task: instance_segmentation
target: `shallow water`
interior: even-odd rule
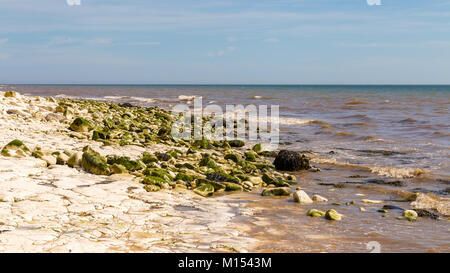
[[[61,95],[121,102],[128,102],[139,105],[167,107],[190,100],[191,96],[202,96],[204,105],[214,102],[220,105],[231,104],[273,104],[280,105],[280,130],[281,148],[302,151],[309,151],[308,155],[322,171],[317,173],[305,172],[296,173],[298,184],[309,194],[319,194],[329,199],[329,203],[303,206],[293,203],[291,198],[260,198],[260,190],[250,193],[235,194],[230,196],[231,202],[242,202],[246,206],[261,209],[260,213],[250,217],[243,216],[235,221],[253,227],[245,232],[262,242],[257,251],[369,252],[366,245],[370,240],[380,243],[382,252],[425,252],[429,251],[450,252],[449,221],[423,218],[414,223],[395,219],[402,212],[393,210],[385,217],[377,211],[385,204],[395,205],[407,209],[410,203],[394,201],[400,198],[395,194],[396,190],[431,193],[437,196],[448,197],[450,178],[450,127],[449,122],[450,86],[73,86],[17,85],[0,87],[2,91],[13,90],[26,94],[49,96]],[[310,218],[305,215],[310,207],[325,210],[333,208],[346,216],[339,222],[330,222],[322,218]],[[382,179],[387,182],[401,181],[402,187],[366,183],[369,179]],[[343,189],[319,184],[324,183],[337,183],[348,182]],[[362,204],[361,199],[383,200],[384,204]],[[356,205],[345,206],[345,202],[355,201]],[[359,207],[363,207],[367,210],[363,213]]]
[[[373,242],[380,245],[380,252],[450,252],[450,223],[443,219],[437,220],[422,218],[415,222],[396,219],[403,214],[400,210],[391,210],[386,214],[377,211],[385,205],[392,205],[405,209],[409,209],[409,202],[400,202],[400,197],[396,194],[397,190],[412,189],[412,185],[400,187],[372,185],[364,182],[378,177],[365,170],[356,171],[350,168],[330,165],[320,165],[323,171],[318,173],[306,172],[300,172],[296,174],[299,183],[291,188],[300,187],[311,196],[318,194],[328,199],[328,203],[316,203],[309,205],[302,205],[293,202],[292,197],[272,197],[262,198],[259,190],[249,193],[232,194],[230,198],[243,202],[248,207],[258,209],[260,212],[250,217],[242,216],[235,221],[251,226],[246,232],[261,242],[255,251],[268,252],[369,252],[373,250],[366,245]],[[306,216],[308,210],[313,208],[325,211],[329,209],[334,209],[345,216],[341,221],[328,221],[322,217],[314,218]],[[345,188],[338,188],[320,185],[320,183],[335,183],[338,182],[361,182],[361,184],[345,184]],[[384,201],[380,204],[368,204],[361,202],[365,199]],[[349,174],[363,176],[360,178],[348,178]],[[353,200],[354,204],[345,204]],[[360,211],[361,206],[367,211]]]

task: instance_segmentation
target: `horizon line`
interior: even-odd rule
[[[59,86],[63,85],[72,86],[135,86],[212,86],[216,85],[223,86],[450,86],[450,83],[437,84],[435,83],[391,83],[387,84],[357,83],[0,83],[0,86],[17,85],[38,85]]]

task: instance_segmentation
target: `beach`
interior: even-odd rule
[[[439,94],[446,99],[438,104],[430,103],[442,118],[433,118],[436,124],[420,126],[426,142],[430,133],[423,126],[431,126],[431,134],[435,135],[433,145],[425,146],[420,142],[409,142],[410,133],[404,132],[405,147],[391,141],[399,132],[383,133],[383,141],[377,131],[385,131],[373,122],[373,103],[367,98],[343,98],[349,111],[367,113],[354,115],[337,110],[346,122],[332,123],[330,117],[337,113],[314,114],[312,109],[309,117],[298,115],[293,108],[318,102],[313,99],[302,104],[281,102],[268,92],[246,92],[237,102],[280,103],[282,111],[281,149],[296,151],[308,157],[313,168],[292,172],[277,171],[271,166],[275,155],[254,150],[256,143],[245,142],[241,145],[207,142],[183,144],[174,142],[160,130],[170,124],[170,114],[163,109],[174,104],[191,101],[194,96],[207,95],[199,89],[188,94],[179,88],[154,88],[161,94],[174,93],[172,97],[159,97],[154,94],[142,95],[139,86],[135,95],[125,95],[114,92],[100,96],[93,89],[109,87],[53,87],[5,86],[0,93],[0,146],[5,147],[14,140],[21,141],[0,156],[0,251],[5,252],[369,252],[368,242],[378,242],[387,252],[449,252],[448,244],[450,207],[448,197],[448,127],[442,126],[448,113],[448,93]],[[262,191],[286,186],[293,193],[303,190],[308,196],[318,195],[327,199],[306,204],[295,203],[291,194],[280,196],[261,196]],[[312,208],[324,211],[335,210],[343,217],[338,221],[306,215]],[[105,165],[83,165],[82,158],[84,154],[109,160]],[[418,114],[412,119],[397,119],[406,131],[408,124],[421,122]],[[408,220],[403,215],[406,209],[422,212],[420,216]],[[119,117],[116,123],[108,126],[107,116],[114,111]],[[216,96],[205,100],[206,105],[213,100],[225,105],[228,101]],[[219,174],[225,177],[220,183],[211,180]],[[422,146],[430,156],[417,155]],[[354,127],[367,127],[366,135]],[[327,143],[331,135],[338,146]],[[275,182],[263,178],[266,172]],[[76,164],[70,164],[70,159],[77,156]],[[85,126],[83,119],[92,124]],[[248,154],[255,153],[255,160]],[[216,176],[207,176],[213,171]],[[403,160],[403,166],[396,165]]]

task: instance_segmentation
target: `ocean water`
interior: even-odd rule
[[[13,90],[30,95],[72,97],[130,103],[143,106],[158,106],[167,108],[180,103],[192,103],[193,96],[202,97],[204,105],[213,103],[223,106],[229,104],[280,105],[280,148],[305,152],[322,172],[296,172],[298,185],[310,194],[319,194],[329,199],[329,203],[300,206],[285,198],[262,198],[259,191],[231,195],[232,201],[259,210],[258,214],[248,217],[243,216],[235,220],[253,228],[244,232],[262,243],[256,250],[261,251],[367,252],[367,242],[375,241],[381,244],[384,252],[420,252],[429,251],[450,252],[449,236],[450,230],[449,220],[435,220],[423,218],[414,223],[396,220],[402,213],[393,209],[387,216],[377,212],[385,203],[409,209],[409,202],[399,202],[398,191],[429,193],[437,197],[448,198],[450,179],[450,86],[330,86],[223,85],[153,85],[149,86],[51,85],[2,85],[0,91]],[[304,216],[309,208],[327,209],[334,208],[345,215],[344,221],[332,222]],[[383,200],[383,204],[364,205],[362,199]],[[402,185],[371,183],[370,181],[398,182]],[[343,183],[346,187],[332,187],[331,183]],[[354,200],[356,205],[344,205]]]

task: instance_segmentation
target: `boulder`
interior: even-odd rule
[[[84,150],[81,161],[81,167],[90,173],[100,175],[109,175],[110,173],[110,169],[107,163],[107,160],[97,152],[88,147],[86,147],[82,150]]]
[[[68,166],[73,168],[77,166],[81,166],[81,163],[82,153],[78,152],[74,153],[73,153],[68,160],[67,163]]]
[[[255,152],[251,151],[247,151],[246,153],[245,151],[245,158],[247,161],[254,162],[256,161],[257,155]]]
[[[288,196],[292,193],[291,192],[290,188],[286,187],[277,187],[273,188],[267,188],[263,190],[262,195],[263,196]]]
[[[229,146],[232,147],[239,148],[245,146],[245,142],[241,140],[230,140],[232,141],[228,141]]]
[[[51,155],[43,155],[43,156],[39,158],[43,160],[47,163],[47,166],[55,165],[57,162],[57,158],[55,156]]]
[[[277,170],[284,171],[294,171],[310,169],[311,167],[309,161],[307,157],[296,152],[284,150],[283,150],[279,152],[274,161],[274,164]]]
[[[418,215],[418,213],[416,211],[412,210],[406,210],[403,212],[403,216],[407,218],[410,221],[415,221],[417,219]]]
[[[328,198],[327,200],[326,198],[319,195],[313,195],[313,196],[312,200],[316,202],[328,202]]]
[[[4,156],[10,156],[23,157],[27,155],[30,155],[31,153],[27,146],[21,141],[17,139],[15,139],[4,146],[2,150],[1,149],[1,154]]]
[[[263,182],[262,178],[257,176],[253,176],[255,177],[250,177],[249,180],[254,186],[261,185]]]
[[[308,216],[313,217],[320,217],[325,216],[326,213],[322,211],[315,209],[310,209],[307,213]]]
[[[232,162],[239,163],[241,161],[241,157],[239,155],[232,153],[228,153],[230,154],[226,154],[224,157],[224,159],[234,161]]]
[[[68,162],[69,158],[69,156],[65,153],[61,153],[57,155],[56,162],[59,165],[64,165]]]
[[[18,94],[14,91],[8,91],[4,93],[4,97],[16,97],[17,95]]]
[[[87,132],[91,130],[91,126],[90,122],[83,118],[79,117],[75,119],[70,126],[69,129],[76,132]]]
[[[222,184],[224,184],[226,186],[225,191],[242,191],[243,189],[244,188],[240,185],[235,183],[226,182],[222,182]]]
[[[260,153],[262,150],[262,144],[260,143],[257,144],[252,147],[252,150],[257,153]]]
[[[309,204],[313,203],[313,201],[307,194],[307,193],[302,190],[298,190],[300,191],[296,191],[293,195],[294,199],[294,203],[295,202],[302,204]]]
[[[117,164],[116,163],[114,164],[110,167],[111,171],[111,173],[116,174],[124,174],[128,173],[128,171],[123,165]]]
[[[340,221],[342,219],[342,215],[338,213],[338,212],[333,209],[331,209],[327,211],[325,215],[325,218],[329,220]]]
[[[199,195],[204,197],[208,197],[213,195],[214,191],[214,187],[210,184],[203,183],[198,187],[194,189],[194,192]]]

